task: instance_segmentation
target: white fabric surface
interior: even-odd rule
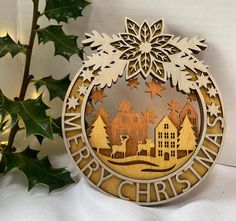
[[[216,165],[213,170],[205,180],[195,189],[190,193],[184,197],[171,203],[160,206],[150,207],[142,207],[133,203],[106,196],[95,190],[87,184],[83,178],[78,184],[72,185],[61,191],[54,192],[49,195],[46,187],[37,187],[28,193],[25,186],[26,182],[25,178],[16,171],[0,179],[0,221],[11,221],[89,221],[153,221],[168,220],[195,221],[212,221],[236,221],[236,168],[219,165]]]

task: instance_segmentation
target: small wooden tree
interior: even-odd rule
[[[92,147],[97,149],[97,151],[98,153],[100,149],[111,149],[109,145],[108,136],[106,129],[107,126],[106,125],[103,120],[101,116],[100,115],[96,118],[95,122],[92,125],[92,129],[91,131],[89,140],[90,144]]]
[[[195,130],[194,132],[193,127],[188,117],[189,116],[186,116],[181,126],[181,128],[179,134],[179,138],[178,142],[179,148],[177,149],[183,150],[187,150],[187,153],[194,150],[196,146],[197,142],[196,141]]]

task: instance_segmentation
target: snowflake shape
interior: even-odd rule
[[[163,63],[168,62],[172,62],[169,56],[181,52],[178,48],[168,42],[174,37],[171,35],[162,35],[163,23],[162,19],[149,26],[146,21],[140,26],[130,19],[126,19],[126,33],[120,34],[119,37],[121,39],[111,43],[113,47],[123,52],[119,59],[127,60],[129,61],[126,67],[127,69],[127,80],[135,76],[140,73],[146,78],[150,73],[154,76],[163,81],[166,81],[166,75],[164,71]]]
[[[220,105],[215,105],[212,101],[211,105],[207,105],[208,111],[211,117],[212,116],[214,115],[216,118],[220,112],[221,113],[220,109],[219,111]]]

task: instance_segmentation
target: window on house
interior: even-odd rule
[[[143,131],[141,130],[139,130],[139,139],[142,140],[143,138]]]
[[[158,143],[158,147],[162,147],[162,141],[159,141]]]
[[[158,138],[161,139],[162,137],[162,132],[158,132]]]
[[[134,123],[137,123],[138,122],[138,118],[136,117],[134,117],[133,120]]]
[[[134,139],[135,135],[135,130],[132,130],[131,133],[131,135]]]
[[[169,129],[169,125],[168,124],[164,124],[164,129]]]
[[[171,135],[171,139],[175,139],[175,133],[172,132]]]
[[[173,149],[171,152],[171,157],[175,157],[175,151]]]
[[[171,144],[171,148],[175,148],[175,142],[172,141]]]
[[[122,123],[126,123],[126,117],[124,116],[122,116]]]
[[[164,134],[164,138],[167,139],[169,138],[169,136],[168,132],[165,132]]]
[[[162,156],[163,155],[163,151],[162,150],[158,150],[158,156]]]
[[[118,128],[116,131],[116,140],[119,141],[120,137],[120,130]]]
[[[167,141],[165,141],[165,148],[168,148],[169,146],[169,142]]]
[[[196,123],[196,118],[193,118],[192,121],[195,126]]]
[[[187,113],[189,115],[191,115],[191,110],[188,110]]]

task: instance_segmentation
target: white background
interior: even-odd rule
[[[101,33],[114,34],[124,31],[124,18],[127,16],[139,23],[146,20],[150,23],[164,17],[165,25],[165,32],[185,37],[192,37],[195,35],[207,39],[208,49],[197,57],[204,59],[206,64],[209,64],[209,69],[221,90],[224,99],[226,120],[226,135],[222,153],[218,162],[221,163],[236,166],[236,150],[235,146],[236,140],[236,45],[236,1],[232,0],[207,0],[203,1],[191,0],[101,0],[95,0],[84,11],[85,16],[76,20],[70,20],[70,25],[65,25],[64,30],[68,33],[73,34],[77,34],[81,37],[78,42],[84,38],[84,33],[96,30]],[[32,5],[31,0],[10,0],[6,1],[0,0],[0,35],[2,36],[9,32],[15,40],[19,40],[23,43],[27,43],[30,29]],[[80,59],[76,56],[72,56],[69,63],[63,58],[59,56],[53,57],[54,50],[53,45],[50,43],[45,46],[36,46],[33,55],[32,66],[31,73],[37,78],[43,77],[52,74],[54,78],[61,78],[68,73],[73,77],[81,65]],[[0,60],[0,87],[6,95],[12,98],[19,93],[20,85],[22,78],[22,65],[24,62],[24,56],[18,55],[14,60],[9,55]],[[61,139],[57,137],[59,144],[48,141],[44,142],[42,154],[53,153],[55,165],[67,165],[67,160],[65,153],[65,148]],[[23,147],[29,142],[38,146],[36,141],[32,138],[26,140],[23,134],[18,134],[16,145]],[[56,117],[60,115],[61,109],[61,102],[57,99],[49,103],[54,107],[53,116]],[[45,18],[40,18],[40,24],[45,27],[48,23]],[[29,89],[28,96],[36,96],[33,87]],[[7,135],[2,135],[0,139],[4,140]],[[48,100],[48,96],[46,93],[43,99]],[[41,9],[45,6],[42,0]]]

